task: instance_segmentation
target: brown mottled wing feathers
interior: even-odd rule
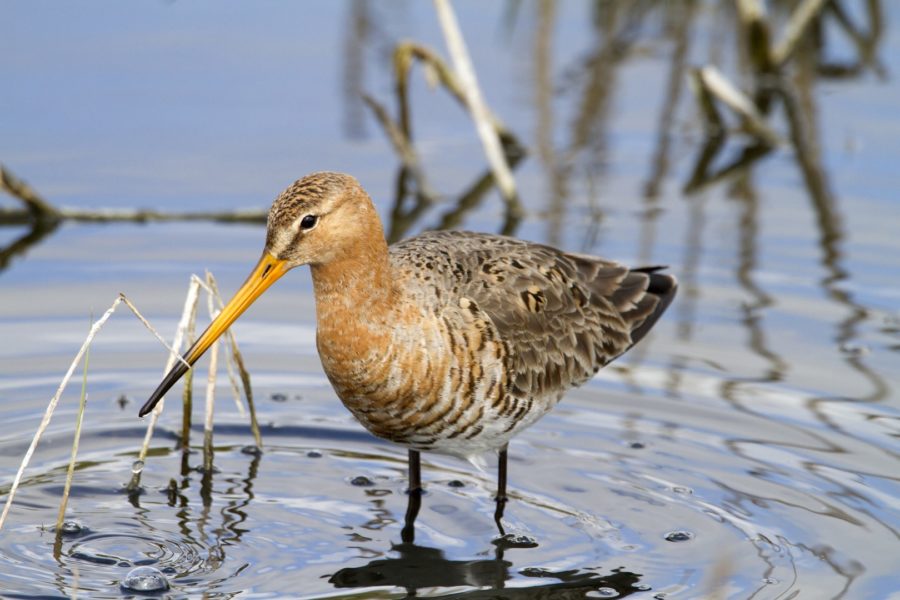
[[[647,333],[674,296],[676,285],[674,277],[653,273],[657,268],[630,270],[622,265],[595,257],[565,253],[550,247],[499,236],[461,232],[431,232],[392,246],[393,259],[404,263],[429,261],[434,276],[449,278],[454,281],[428,282],[450,292],[440,300],[450,311],[462,296],[473,301],[490,319],[507,349],[512,393],[523,396],[561,392],[588,379],[599,369],[623,353]]]

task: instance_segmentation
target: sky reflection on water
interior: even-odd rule
[[[537,548],[498,549],[492,542],[492,477],[441,457],[426,457],[424,498],[414,546],[399,543],[405,508],[403,453],[365,435],[335,400],[314,357],[311,288],[303,271],[286,278],[236,326],[261,404],[265,450],[261,457],[241,452],[253,438],[225,394],[217,413],[215,474],[197,472],[200,456],[176,450],[177,414],[164,416],[138,497],[121,492],[144,429],[133,413],[158,378],[165,356],[139,325],[117,316],[91,354],[91,403],[70,512],[93,532],[57,547],[43,525],[54,521],[75,402],[69,397],[30,469],[0,546],[0,559],[18,567],[0,578],[0,590],[68,595],[75,587],[96,597],[116,597],[127,568],[90,559],[119,552],[126,538],[143,540],[153,564],[170,569],[176,593],[334,595],[335,589],[401,595],[426,588],[478,598],[502,587],[510,597],[549,597],[558,592],[693,598],[710,589],[730,598],[885,598],[897,590],[898,463],[900,250],[895,165],[900,155],[897,14],[879,2],[839,2],[829,11],[820,44],[801,44],[773,97],[767,122],[785,141],[771,150],[734,131],[721,140],[706,134],[688,75],[690,68],[714,63],[744,91],[761,81],[742,47],[731,3],[675,2],[455,3],[487,100],[527,152],[515,170],[526,215],[516,235],[634,263],[667,263],[683,283],[678,300],[652,336],[511,445],[510,529],[538,540]],[[495,191],[465,194],[485,174],[482,153],[469,118],[442,89],[430,90],[414,66],[410,90],[412,139],[436,199],[417,208],[417,194],[397,194],[400,163],[358,93],[367,93],[399,121],[389,61],[395,42],[408,37],[444,53],[431,4],[357,2],[304,4],[219,2],[4,3],[11,29],[0,43],[0,161],[56,205],[82,209],[147,207],[165,211],[264,209],[281,188],[310,170],[335,169],[353,172],[373,195],[389,230],[410,234],[441,224],[495,232],[504,227],[504,206]],[[211,268],[225,293],[238,285],[263,244],[259,225],[64,223],[57,227],[0,226],[0,390],[6,425],[0,427],[0,490],[6,490],[35,423],[94,315],[124,290],[164,331],[172,330],[189,273]],[[770,3],[777,40],[785,28],[786,3]],[[858,43],[839,27],[845,18],[856,24]],[[673,530],[694,535],[684,542],[665,541]],[[350,484],[360,474],[373,486]],[[740,124],[724,110],[730,130]]]

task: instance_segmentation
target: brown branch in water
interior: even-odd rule
[[[267,219],[267,211],[203,212],[169,213],[146,209],[107,210],[59,209],[48,202],[29,185],[15,176],[0,163],[0,191],[5,191],[25,204],[25,209],[0,209],[0,226],[29,224],[37,222],[46,223],[54,223],[65,220],[77,222],[104,222],[203,221],[246,223],[265,223]]]
[[[774,47],[771,52],[774,64],[778,67],[783,66],[792,55],[809,27],[818,17],[830,0],[804,0],[793,12],[788,23],[786,32],[781,42]]]
[[[714,67],[706,66],[694,71],[694,81],[702,91],[701,98],[701,103],[705,111],[708,111],[707,102],[711,103],[713,99],[727,106],[741,118],[745,129],[762,143],[773,146],[777,145],[780,141],[778,134],[769,127],[754,101],[738,89]],[[722,126],[714,122],[713,126]]]
[[[23,202],[26,208],[26,213],[31,220],[50,221],[59,220],[59,212],[26,183],[13,175],[7,168],[0,164],[0,189],[8,193]]]
[[[440,220],[433,228],[439,230],[450,229],[458,226],[466,214],[479,205],[488,191],[496,185],[493,173],[489,168],[485,173],[478,178],[458,199],[453,209],[443,214]],[[515,140],[505,137],[501,137],[504,153],[511,169],[515,169],[516,167],[526,155],[525,150],[519,146]],[[513,213],[507,213],[500,233],[504,235],[512,235],[521,221],[521,217]]]
[[[475,115],[466,95],[465,88],[451,69],[436,53],[426,47],[407,41],[396,45],[393,58],[395,84],[394,88],[399,115],[397,120],[392,119],[385,107],[370,96],[364,94],[363,99],[371,109],[401,161],[394,206],[391,215],[391,224],[387,239],[392,242],[400,239],[437,199],[439,195],[430,189],[413,142],[409,96],[408,92],[410,73],[413,64],[417,61],[423,64],[427,78],[431,83],[441,85],[474,119]],[[509,163],[512,155],[523,155],[524,151],[513,133],[491,113],[482,116],[500,140],[505,160]],[[524,214],[517,196],[511,200],[504,194],[506,205],[504,232],[514,230]],[[411,182],[416,201],[409,209],[404,209],[403,200],[410,195]],[[490,177],[486,180],[496,186],[496,177]],[[460,202],[472,199],[466,192]],[[511,152],[512,146],[518,149]]]
[[[404,167],[415,182],[417,202],[423,205],[429,205],[435,201],[438,196],[432,189],[421,166],[420,160],[409,136],[408,129],[394,122],[385,107],[369,95],[363,95],[363,100],[367,104],[382,127]]]
[[[129,210],[101,210],[63,209],[54,209],[52,220],[42,216],[41,220],[101,223],[124,222],[139,222],[208,221],[226,223],[241,223],[266,224],[267,211],[204,212],[170,213],[147,209]],[[19,210],[0,209],[0,226],[21,225],[30,223],[34,220],[33,213],[29,211]]]

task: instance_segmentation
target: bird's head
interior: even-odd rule
[[[169,372],[139,412],[141,416],[148,414],[164,395],[205,352],[257,298],[290,269],[305,264],[316,266],[343,260],[369,251],[369,245],[384,243],[379,219],[371,201],[356,179],[348,175],[331,172],[320,172],[308,175],[295,182],[277,197],[269,211],[265,248],[258,263],[244,283],[195,343]]]

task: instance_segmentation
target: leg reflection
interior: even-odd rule
[[[498,489],[496,497],[496,507],[494,517],[495,522],[500,534],[505,536],[505,531],[502,525],[502,519],[504,512],[505,506],[508,500],[507,493],[507,454],[508,445],[504,445],[498,453]]]
[[[404,543],[413,543],[415,538],[415,521],[418,515],[421,505],[422,488],[421,483],[421,476],[420,453],[415,450],[409,450],[408,459],[409,470],[408,504],[404,522],[404,526],[401,533],[401,538]]]

